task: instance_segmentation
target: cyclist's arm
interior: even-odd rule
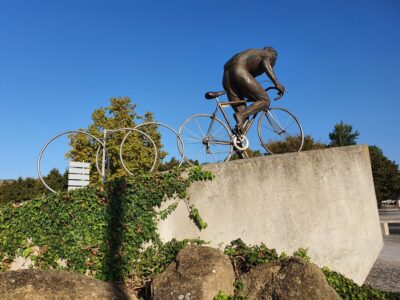
[[[264,58],[262,62],[264,70],[267,75],[271,80],[279,91],[279,93],[278,93],[281,97],[285,92],[286,90],[284,86],[280,83],[279,83],[273,70],[273,68],[271,62],[269,58]],[[280,97],[276,99],[276,100],[280,98]]]
[[[270,79],[273,83],[276,86],[280,85],[273,70],[271,62],[269,58],[267,57],[262,60],[262,64],[265,72]]]

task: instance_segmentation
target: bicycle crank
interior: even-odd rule
[[[236,149],[242,151],[247,150],[249,146],[249,141],[247,137],[243,135],[239,136],[239,137],[235,135],[233,138],[233,144]]]

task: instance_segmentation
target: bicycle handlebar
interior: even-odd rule
[[[283,93],[280,93],[279,89],[274,86],[270,86],[272,87],[268,87],[264,90],[267,92],[270,90],[277,90],[278,92],[278,97],[274,98],[275,101],[279,100],[283,95]]]

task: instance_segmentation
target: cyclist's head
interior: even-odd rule
[[[271,60],[272,58],[272,63],[274,66],[278,55],[276,50],[272,47],[268,46],[263,48],[265,49],[264,50],[268,52],[270,55]]]

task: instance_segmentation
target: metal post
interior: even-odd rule
[[[384,235],[389,235],[390,233],[389,234],[389,229],[388,222],[384,222],[383,225],[384,231]]]
[[[107,129],[104,129],[103,136],[103,147],[102,164],[102,177],[103,183],[105,182],[106,178],[105,170],[106,152],[106,143],[107,133]]]

